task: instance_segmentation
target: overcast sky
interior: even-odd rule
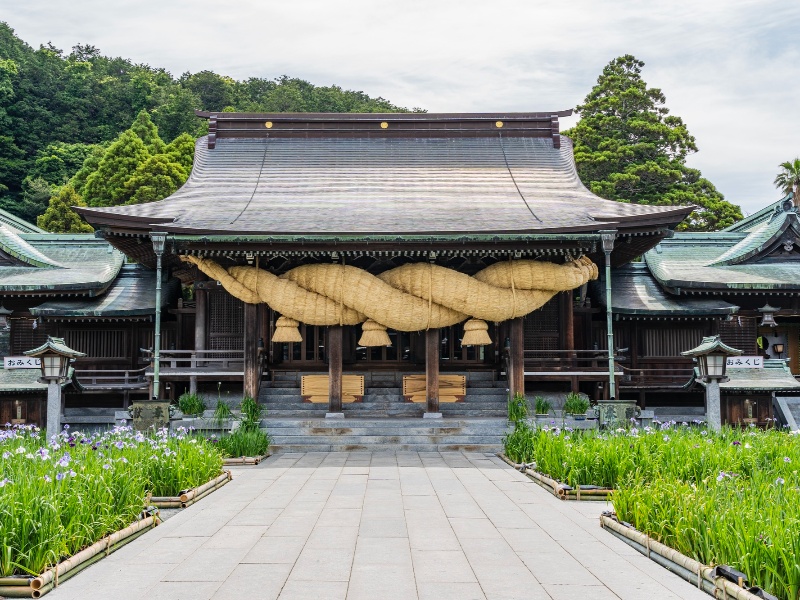
[[[68,1],[0,0],[0,20],[6,20],[21,38],[34,47],[49,41],[66,51],[79,42],[97,46],[102,52],[165,68],[175,75],[207,69],[236,78],[294,76],[322,85],[334,84],[385,98],[398,105],[424,108],[432,112],[557,110],[576,106],[591,89],[605,63],[627,52],[646,62],[643,75],[649,85],[663,89],[671,112],[683,118],[701,150],[688,160],[748,214],[779,198],[772,183],[780,163],[800,155],[800,0],[694,0],[646,1],[434,0],[240,0],[233,2],[202,0],[72,0]]]

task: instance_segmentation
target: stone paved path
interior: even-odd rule
[[[560,501],[492,455],[461,453],[364,453],[285,454],[274,456],[258,467],[236,469],[231,483],[65,583],[47,596],[53,600],[106,598],[191,600],[253,598],[291,600],[363,599],[504,600],[708,599],[705,594],[653,563],[601,529],[597,520],[606,503]]]

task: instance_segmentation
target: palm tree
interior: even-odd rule
[[[777,176],[774,181],[775,186],[785,194],[792,193],[793,197],[793,202],[795,207],[800,207],[800,158],[795,158],[794,160],[785,162],[780,165],[782,170]]]

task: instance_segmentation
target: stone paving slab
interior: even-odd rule
[[[255,467],[235,468],[233,481],[58,587],[47,596],[54,600],[127,599],[215,600],[254,597],[265,600],[390,600],[512,600],[629,600],[646,598],[704,600],[709,596],[652,562],[600,528],[598,518],[606,502],[562,502],[494,456],[481,453],[391,452],[316,453],[277,454]]]

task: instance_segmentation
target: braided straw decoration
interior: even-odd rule
[[[562,265],[542,261],[524,260],[496,263],[471,276],[443,267],[426,263],[411,263],[389,270],[377,276],[357,267],[326,263],[299,266],[280,276],[249,266],[235,266],[227,270],[212,260],[191,256],[181,256],[182,260],[195,265],[208,276],[219,281],[230,294],[247,303],[266,303],[285,317],[312,325],[355,325],[368,319],[383,327],[405,332],[450,326],[470,318],[498,322],[523,316],[542,306],[558,292],[572,290],[597,277],[597,267],[587,256]]]

